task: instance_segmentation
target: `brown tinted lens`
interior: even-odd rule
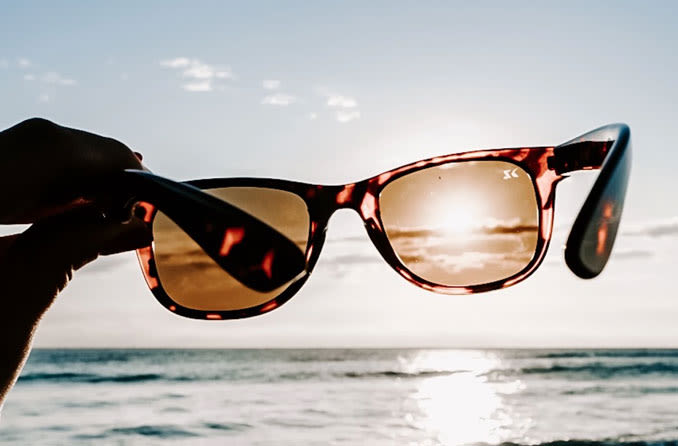
[[[528,173],[517,165],[502,161],[465,161],[428,168],[396,179],[385,187],[380,196],[381,217],[389,242],[405,267],[424,280],[444,286],[468,286],[486,284],[511,277],[525,268],[535,255],[538,240],[539,214],[535,188]]]
[[[158,212],[153,221],[154,253],[156,267],[159,279],[166,293],[179,305],[192,309],[207,311],[224,311],[244,309],[262,304],[272,299],[281,293],[291,284],[293,280],[270,292],[259,292],[247,287],[230,275],[210,258],[191,238],[163,213]],[[292,193],[274,189],[247,187],[210,188],[204,191],[241,209],[272,227],[293,241],[305,252],[309,233],[309,215],[304,201],[298,196]]]

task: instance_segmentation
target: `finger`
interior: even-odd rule
[[[112,230],[100,249],[99,254],[105,256],[138,249],[150,245],[152,241],[152,235],[147,223],[137,218],[133,218],[125,223],[110,224]]]
[[[82,197],[87,197],[94,182],[127,168],[141,169],[142,165],[137,157],[127,146],[116,140],[83,131],[60,126],[42,119],[30,119],[0,133],[0,190],[13,192],[0,194],[0,223],[8,224],[33,222],[46,216],[60,213],[65,209],[87,203]]]
[[[4,251],[7,247],[9,247],[20,234],[11,234],[13,235],[9,235],[0,237],[0,252]]]
[[[26,317],[39,317],[49,306],[55,297],[67,284],[75,271],[100,256],[138,248],[149,245],[151,241],[150,232],[145,224],[137,219],[124,223],[106,221],[99,213],[89,209],[84,209],[57,216],[34,224],[26,231],[18,236],[7,251],[4,263],[4,284],[10,291],[5,295],[21,297],[20,301],[8,303],[16,312]]]
[[[0,266],[5,259],[6,255],[9,248],[13,245],[15,241],[21,234],[14,234],[12,235],[4,236],[0,237]]]

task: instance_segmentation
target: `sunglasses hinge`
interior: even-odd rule
[[[562,174],[575,171],[598,169],[601,167],[604,160],[611,145],[610,141],[599,142],[586,141],[582,142],[577,142],[557,147],[554,150],[554,156],[548,158],[547,162],[550,169],[554,170],[558,174]]]

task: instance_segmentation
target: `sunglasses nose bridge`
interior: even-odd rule
[[[348,208],[360,212],[360,206],[366,193],[367,185],[365,182],[359,182],[338,186],[333,192],[333,206],[335,210]]]

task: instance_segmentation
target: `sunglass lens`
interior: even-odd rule
[[[269,253],[263,252],[256,264],[240,263],[250,269],[233,274],[227,272],[172,220],[162,212],[158,212],[153,220],[153,251],[158,278],[165,291],[174,302],[186,308],[205,311],[231,311],[247,309],[267,302],[279,295],[293,283],[303,271],[305,265],[301,262],[293,262],[294,271],[285,271],[286,281],[273,290],[252,286],[258,276],[270,280],[276,262],[282,262],[286,260],[273,258],[274,252]],[[305,252],[309,233],[309,216],[304,200],[292,193],[275,189],[251,187],[225,187],[204,190],[208,193],[238,208],[273,228],[294,242],[300,250],[300,255]],[[235,228],[225,230],[218,255],[227,256],[245,248],[242,244],[244,232]],[[248,252],[240,253],[247,256]]]
[[[381,220],[391,246],[405,268],[420,278],[436,285],[451,287],[477,286],[507,279],[524,270],[534,258],[539,238],[539,208],[535,188],[529,174],[518,165],[503,160],[454,162],[417,171],[398,178],[387,184],[380,194]]]

